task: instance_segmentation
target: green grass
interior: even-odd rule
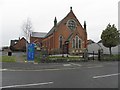
[[[103,58],[103,60],[110,61],[115,61],[120,60],[120,55],[110,55],[112,56],[108,55],[104,55]]]
[[[0,62],[16,62],[16,57],[14,56],[0,56]]]

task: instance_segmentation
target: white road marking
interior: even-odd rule
[[[83,65],[72,63],[70,64],[77,66],[81,66]]]
[[[12,72],[17,71],[36,71],[34,72],[39,71],[53,71],[66,70],[72,70],[77,68],[61,68],[59,69],[44,69],[32,70],[28,69],[30,70],[26,70],[18,69],[19,70],[12,69],[8,69],[4,71],[12,71],[10,72],[14,71]]]
[[[120,73],[115,73],[117,74],[110,74],[106,75],[96,76],[92,77],[95,79],[98,78],[102,78],[107,77],[119,75]]]
[[[63,66],[71,66],[71,64],[63,64]]]
[[[16,85],[6,86],[0,87],[1,88],[8,88],[19,87],[32,86],[40,85],[53,84],[53,82],[47,82],[43,83],[38,83],[30,84],[20,85]]]
[[[86,67],[89,68],[93,68],[100,67],[104,67],[101,65],[97,66]]]
[[[0,69],[0,71],[5,71],[9,69],[7,69]]]

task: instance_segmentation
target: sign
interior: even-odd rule
[[[27,55],[27,60],[32,61],[34,60],[35,49],[34,45],[35,46],[34,44],[28,44],[28,46],[27,50],[28,48],[27,52],[28,50]]]

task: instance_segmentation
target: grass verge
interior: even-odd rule
[[[107,61],[120,61],[120,55],[110,55],[112,56],[108,55],[103,55],[103,62],[104,60]]]
[[[0,56],[0,62],[16,62],[16,57],[14,56]]]

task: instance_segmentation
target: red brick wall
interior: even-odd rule
[[[42,42],[43,38],[35,37],[30,37],[30,43],[39,43],[40,46],[42,46]]]
[[[26,47],[26,40],[23,38],[19,40],[18,43],[17,43],[13,46],[15,50],[24,50]]]
[[[56,26],[55,32],[51,35],[43,40],[43,45],[46,46],[49,51],[52,49],[59,49],[59,36],[62,35],[64,39],[63,40],[64,43],[72,32],[73,34],[73,35],[70,42],[69,43],[69,48],[72,48],[72,40],[76,35],[80,36],[78,37],[81,38],[83,42],[82,44],[82,48],[86,48],[87,46],[87,35],[85,31],[80,23],[72,11],[60,22],[60,24]],[[69,30],[69,29],[66,24],[67,24],[67,21],[71,19],[74,19],[76,21],[77,27],[76,29],[72,31],[73,30]]]

